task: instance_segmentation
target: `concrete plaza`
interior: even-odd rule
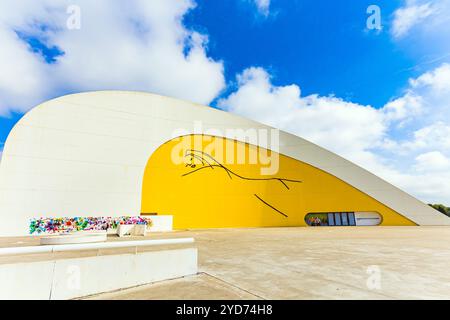
[[[94,299],[450,299],[450,227],[321,227],[319,228],[268,228],[198,230],[178,231],[173,233],[149,235],[149,238],[176,237],[194,237],[199,251],[199,275],[166,281],[90,297]]]

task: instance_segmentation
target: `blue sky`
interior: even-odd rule
[[[322,95],[333,94],[361,104],[370,104],[376,107],[381,107],[391,98],[399,94],[401,89],[406,86],[408,78],[414,75],[414,71],[401,71],[414,65],[415,61],[408,53],[396,46],[388,33],[366,32],[366,9],[374,1],[356,1],[351,5],[344,6],[339,1],[279,1],[271,2],[273,15],[267,18],[254,13],[254,8],[244,1],[198,1],[198,7],[185,17],[187,25],[209,34],[210,39],[209,52],[212,57],[224,60],[227,79],[233,80],[235,74],[249,66],[262,66],[272,71],[275,84],[300,83],[305,94],[318,93]],[[399,5],[401,1],[377,1],[382,9],[382,16],[387,20]]]
[[[142,90],[185,99],[233,112],[300,135],[341,155],[372,171],[426,201],[450,203],[450,112],[450,32],[448,26],[450,5],[448,0],[360,0],[351,2],[300,0],[237,0],[217,1],[195,0],[135,0],[124,3],[103,0],[95,1],[13,1],[5,0],[0,5],[0,151],[10,130],[25,112],[45,100],[73,92],[104,89]],[[381,29],[367,30],[366,22],[370,15],[366,12],[369,5],[377,5],[381,12]],[[80,28],[70,29],[66,24],[74,11],[68,10],[74,4],[79,10]]]

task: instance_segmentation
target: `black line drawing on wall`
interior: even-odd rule
[[[302,181],[293,179],[285,178],[274,177],[262,178],[249,177],[243,176],[233,171],[218,161],[210,155],[202,151],[191,149],[185,151],[185,156],[188,160],[184,166],[194,169],[186,173],[182,174],[182,178],[198,172],[202,170],[207,169],[215,170],[217,169],[225,171],[230,179],[233,179],[233,177],[244,180],[253,181],[277,181],[281,183],[286,190],[290,190],[289,185],[291,183],[302,183]],[[273,206],[256,194],[253,195],[262,203],[270,208],[274,211],[280,214],[286,218],[289,216]],[[198,167],[195,163],[195,159],[202,164]]]

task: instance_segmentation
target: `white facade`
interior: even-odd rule
[[[23,235],[27,233],[29,218],[43,216],[119,216],[140,214],[142,182],[145,166],[150,156],[157,147],[174,137],[174,133],[181,128],[193,133],[197,121],[201,121],[204,130],[217,129],[223,132],[230,128],[253,129],[271,129],[267,126],[216,109],[166,97],[140,92],[104,91],[69,95],[46,102],[29,111],[13,128],[5,144],[0,169],[0,231],[0,236]],[[369,195],[420,225],[450,225],[450,219],[411,196],[356,165],[318,146],[291,134],[280,132],[280,153],[312,165],[337,177]]]

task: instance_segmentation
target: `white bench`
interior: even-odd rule
[[[40,239],[40,245],[50,245],[73,244],[88,243],[101,242],[105,242],[107,239],[107,231],[81,231],[79,232],[69,233],[65,234],[61,234],[42,236]]]

